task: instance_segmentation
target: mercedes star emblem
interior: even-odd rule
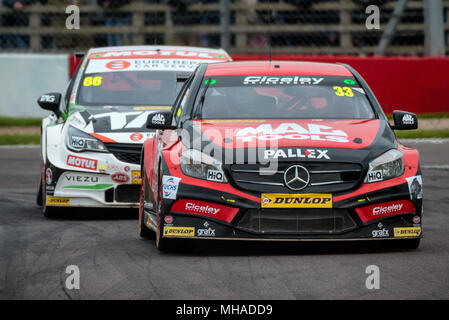
[[[298,191],[303,189],[308,186],[310,180],[310,176],[308,170],[302,166],[298,165],[293,165],[286,170],[284,174],[284,182],[287,187],[292,190]]]

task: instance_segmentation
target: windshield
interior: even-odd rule
[[[118,71],[116,72],[105,72],[84,74],[80,82],[78,100],[78,104],[85,105],[157,105],[167,106],[171,105],[174,101],[178,92],[182,86],[182,82],[177,83],[177,73],[174,71]]]
[[[244,119],[251,118],[288,119],[292,118],[301,119],[313,118],[334,119],[374,119],[374,113],[364,91],[358,84],[355,78],[348,77],[324,76],[268,76],[237,76],[205,78],[196,100],[196,114],[202,119]]]

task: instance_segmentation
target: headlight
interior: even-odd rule
[[[366,183],[376,182],[391,179],[402,175],[404,171],[404,164],[402,159],[403,153],[395,149],[392,149],[370,162],[369,166],[369,170],[366,177],[365,182]]]
[[[223,171],[222,167],[222,163],[215,159],[197,150],[191,149],[184,151],[181,155],[180,162],[180,166],[182,171],[185,175],[200,179],[208,180],[210,181],[226,183],[227,179]]]
[[[108,151],[102,142],[86,133],[72,126],[69,126],[66,144],[69,149],[73,151],[79,152],[84,151],[107,152]]]

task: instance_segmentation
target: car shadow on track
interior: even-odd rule
[[[201,256],[256,256],[279,255],[318,255],[341,254],[366,254],[379,253],[410,252],[417,251],[420,249],[412,250],[404,249],[398,240],[392,241],[369,241],[351,242],[345,241],[335,242],[277,242],[239,241],[217,241],[189,240],[184,242],[179,241],[175,250],[169,254]]]

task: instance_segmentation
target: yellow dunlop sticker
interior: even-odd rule
[[[166,237],[194,237],[195,235],[195,228],[193,227],[164,227],[163,232],[163,236]]]
[[[421,227],[409,227],[405,228],[394,228],[394,237],[419,237],[421,233]]]
[[[131,176],[132,180],[132,184],[141,184],[142,182],[141,176],[141,172],[139,171],[132,171]]]
[[[70,198],[62,197],[48,197],[47,195],[46,200],[46,205],[57,206],[70,206]]]
[[[171,110],[172,107],[170,106],[135,106],[134,105],[133,110]]]
[[[261,196],[261,208],[332,208],[333,203],[332,198],[332,194],[292,194],[270,193],[263,193]]]

